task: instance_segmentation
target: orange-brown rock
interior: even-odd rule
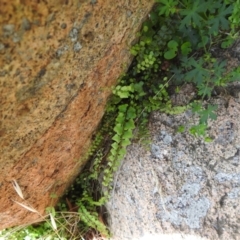
[[[84,164],[82,157],[89,146],[92,133],[96,128],[104,112],[104,108],[112,87],[116,82],[118,76],[127,69],[131,61],[129,49],[143,20],[153,5],[153,0],[71,0],[45,1],[15,0],[1,0],[0,6],[0,152],[0,229],[30,222],[39,219],[39,215],[31,212],[20,206],[15,201],[30,205],[43,215],[46,207],[54,205],[58,199],[51,199],[51,193],[61,196],[70,183],[81,170]],[[25,200],[20,199],[12,185],[12,180],[16,180],[22,190]]]

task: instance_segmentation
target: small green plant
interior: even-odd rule
[[[123,104],[118,107],[119,112],[117,116],[115,125],[113,129],[114,133],[114,135],[112,138],[113,142],[111,145],[111,149],[108,158],[107,168],[104,169],[103,181],[102,183],[104,187],[107,187],[111,189],[111,185],[110,185],[113,179],[113,174],[118,168],[120,164],[120,162],[124,157],[126,153],[126,147],[131,144],[131,139],[133,136],[133,130],[135,127],[134,120],[136,117],[135,109],[132,107],[127,105],[127,104]]]
[[[178,49],[178,42],[177,42],[173,40],[169,41],[167,44],[168,49],[169,50],[165,51],[164,56],[164,58],[169,60],[174,58],[175,57],[176,57]],[[186,46],[184,49],[184,47],[186,44],[186,42],[184,46],[184,44],[182,45],[183,47],[183,52],[185,49],[185,53],[187,50]]]
[[[83,201],[79,201],[77,202],[78,208],[78,212],[81,217],[81,221],[83,221],[86,225],[87,226],[91,228],[95,229],[105,236],[109,236],[109,233],[106,226],[100,221],[98,217],[98,213],[94,210],[93,212],[89,211],[82,202]]]
[[[167,0],[156,0],[159,4],[156,11],[152,14],[155,19],[156,15],[168,17],[172,22],[171,26],[177,26],[170,29],[175,33],[166,45],[166,49],[163,56],[168,60],[173,59],[177,59],[178,63],[178,68],[174,65],[170,70],[174,76],[173,80],[179,83],[187,81],[195,84],[198,90],[198,99],[210,99],[213,89],[217,86],[226,86],[227,83],[238,80],[240,76],[238,69],[234,69],[231,73],[226,74],[226,61],[221,62],[213,57],[209,51],[213,45],[221,45],[221,47],[229,47],[234,41],[239,34],[239,19],[236,13],[239,13],[240,2],[223,0],[209,1],[193,1],[185,0],[181,1]],[[216,108],[209,105],[205,110],[202,106],[196,110],[196,106],[192,103],[190,106],[193,112],[200,116],[199,124],[190,128],[190,132],[196,136],[205,136],[205,139],[209,141],[208,137],[206,137],[207,123],[208,119],[214,119]],[[180,25],[173,24],[178,22]]]

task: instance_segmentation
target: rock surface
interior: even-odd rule
[[[129,66],[131,59],[129,48],[134,40],[142,21],[153,5],[153,1],[127,0],[120,0],[113,3],[109,0],[92,1],[88,0],[74,1],[63,0],[57,1],[12,1],[2,0],[0,6],[0,141],[0,229],[30,222],[39,219],[39,214],[30,212],[13,201],[33,206],[42,216],[47,206],[54,205],[57,199],[50,198],[52,194],[60,196],[75,176],[79,173],[85,162],[83,157],[91,139],[91,135],[96,128],[103,114],[106,101],[119,75]],[[12,185],[13,179],[18,183],[23,193],[25,200],[20,199]]]
[[[121,167],[115,176],[114,187],[111,199],[107,205],[110,228],[113,234],[112,240],[155,239],[240,239],[240,123],[239,119],[240,113],[240,98],[235,98],[231,96],[226,97],[220,96],[211,103],[219,105],[217,120],[209,123],[209,134],[214,140],[208,144],[199,138],[194,137],[187,132],[179,133],[177,130],[179,125],[190,126],[198,121],[189,111],[174,117],[156,112],[152,115],[150,126],[152,141],[148,149],[136,144],[131,145]],[[237,82],[234,87],[240,87]]]

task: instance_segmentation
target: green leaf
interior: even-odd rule
[[[199,47],[197,48],[202,48],[206,46],[209,42],[209,37],[207,36],[202,36],[201,39],[201,41],[199,42],[197,46]]]
[[[118,157],[121,159],[125,157],[124,156],[126,155],[126,149],[125,148],[121,148],[118,153]]]
[[[201,104],[198,102],[193,102],[191,105],[193,113],[196,113],[201,111],[202,109],[202,104]]]
[[[225,71],[226,73],[226,65],[227,61],[225,60],[220,62],[218,61],[214,62],[213,69],[214,71],[214,75],[217,77],[215,78],[220,78],[224,73]]]
[[[199,0],[197,0],[192,3],[194,4],[189,4],[188,8],[184,9],[179,12],[181,14],[179,15],[185,16],[182,20],[180,25],[180,29],[184,28],[184,26],[188,26],[190,25],[194,27],[194,26],[198,26],[200,29],[202,25],[202,23],[204,20],[202,16],[208,9],[208,5],[205,1]]]
[[[168,52],[167,50],[164,54],[164,58],[169,60],[170,59],[174,58],[176,55],[178,44],[175,40],[170,40],[172,41],[169,41],[167,45],[168,47]]]
[[[214,113],[217,109],[217,105],[208,105],[207,109],[203,110],[200,112],[199,113],[201,117],[200,119],[200,123],[207,123],[208,118],[209,119],[216,120],[217,117],[216,113]]]
[[[189,58],[189,62],[187,64],[191,66],[192,66],[192,70],[186,72],[185,77],[186,81],[193,82],[197,84],[198,85],[203,84],[205,80],[210,78],[210,74],[209,70],[203,67],[204,61],[204,60],[205,59],[201,58],[196,61],[193,57]]]
[[[160,9],[159,13],[160,17],[161,15],[165,15],[167,18],[170,14],[174,14],[175,13],[177,9],[178,1],[170,0],[158,0],[156,1],[161,3],[161,6],[158,8]]]
[[[108,158],[109,161],[114,161],[115,160],[116,152],[113,153],[115,154],[110,155]]]
[[[127,117],[128,119],[132,119],[136,118],[136,112],[135,108],[131,107],[130,106],[127,112]]]
[[[120,145],[116,142],[114,142],[113,144],[112,142],[111,148],[115,150],[117,150],[119,146]]]
[[[121,144],[122,147],[125,147],[131,144],[131,141],[128,139],[123,139],[120,144]]]
[[[113,162],[110,161],[106,164],[110,167],[114,166],[113,165]]]
[[[210,87],[205,84],[202,84],[198,86],[198,95],[204,97],[208,96],[206,97],[210,98],[212,93],[213,87]]]
[[[122,124],[118,123],[117,123],[114,128],[113,131],[114,129],[114,133],[115,132],[119,135],[121,135],[123,131],[123,127]]]
[[[137,56],[138,52],[136,49],[132,48],[131,47],[130,52],[133,56]]]
[[[113,169],[114,173],[115,172],[118,170],[118,166],[114,166]],[[122,159],[121,158],[121,160],[122,160]]]
[[[124,98],[129,98],[131,96],[131,92],[135,91],[134,90],[131,85],[127,86],[117,86],[113,91],[113,93],[123,99]]]
[[[220,32],[219,31],[219,29],[221,29],[225,30],[229,29],[229,22],[227,18],[227,16],[231,14],[233,9],[233,4],[232,4],[227,7],[226,4],[222,4],[222,5],[218,10],[218,14],[214,14],[214,17],[208,21],[209,26],[210,24],[209,33],[211,34]]]
[[[131,130],[135,128],[135,125],[133,119],[130,119],[129,121],[125,123],[124,128],[124,130]]]
[[[181,46],[181,51],[183,55],[187,55],[192,51],[191,44],[190,42],[184,42]]]
[[[224,41],[221,43],[221,48],[224,48],[225,49],[229,47],[233,44],[234,40],[235,39],[228,39]]]
[[[124,113],[120,112],[119,113],[116,119],[116,122],[120,123],[120,124],[124,122],[125,121],[125,117]]]
[[[134,90],[138,93],[137,96],[141,96],[139,97],[146,95],[146,94],[143,89],[144,82],[140,81],[140,82],[134,84],[133,87],[134,85]]]
[[[177,50],[178,44],[176,41],[172,40],[168,42],[168,45],[169,49]]]
[[[168,60],[172,59],[176,56],[176,52],[173,50],[168,50],[170,51],[166,51],[164,54],[164,58]]]
[[[206,133],[207,125],[203,123],[202,124],[196,125],[190,128],[189,132],[193,135],[196,136],[204,136]]]
[[[118,107],[118,108],[120,112],[126,112],[128,105],[129,104],[123,104]]]
[[[118,143],[122,140],[121,139],[120,135],[116,135],[118,134],[114,135],[112,139],[116,142]]]
[[[133,134],[131,130],[127,130],[123,132],[123,134],[122,138],[124,139],[128,139],[132,138]]]
[[[129,98],[129,92],[118,91],[117,94],[119,97],[123,99],[124,98]]]
[[[106,187],[108,186],[108,182],[106,180],[105,182],[105,178],[102,182],[102,184],[105,188]]]
[[[115,159],[115,157],[117,153],[117,149],[113,148],[110,150],[110,153],[112,154],[111,157],[112,155]]]
[[[231,72],[227,75],[229,82],[235,81],[239,81],[240,79],[240,67],[235,68],[232,72]]]

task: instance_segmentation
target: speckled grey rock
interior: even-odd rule
[[[214,139],[211,143],[205,143],[203,139],[194,137],[187,132],[181,133],[177,132],[178,125],[185,125],[187,129],[193,124],[197,122],[197,118],[188,113],[172,116],[156,112],[152,115],[150,127],[152,135],[152,141],[148,149],[137,144],[133,144],[128,148],[128,153],[115,177],[114,188],[111,198],[107,205],[110,228],[113,234],[112,240],[143,239],[234,239],[240,239],[240,123],[239,119],[240,113],[240,99],[230,97],[226,99],[221,98],[212,100],[211,102],[219,105],[217,121],[209,122],[209,136]]]

